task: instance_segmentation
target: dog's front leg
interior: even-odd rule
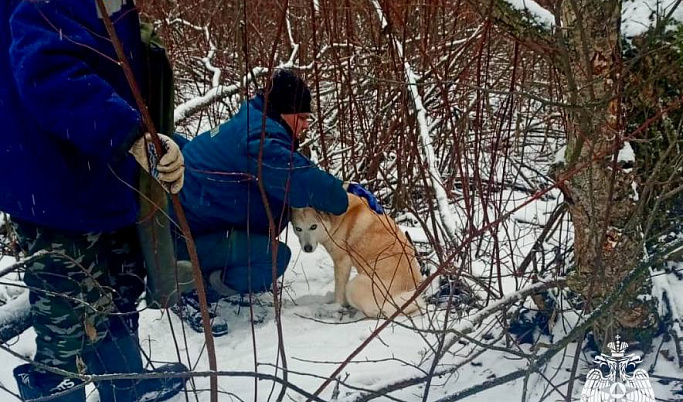
[[[346,286],[348,282],[352,265],[351,259],[347,256],[341,256],[333,260],[334,264],[335,282],[335,302],[341,305],[348,305],[346,298]]]

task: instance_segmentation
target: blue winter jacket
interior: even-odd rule
[[[346,211],[348,207],[348,198],[340,180],[316,167],[312,162],[296,150],[290,130],[278,116],[274,115],[265,119],[265,138],[262,142],[263,97],[257,96],[242,105],[238,113],[230,120],[208,132],[199,135],[183,147],[185,162],[185,181],[181,194],[181,201],[193,234],[197,235],[234,228],[245,229],[268,234],[268,219],[258,184],[258,154],[262,152],[262,178],[269,205],[279,234],[289,221],[289,207],[303,208],[308,207],[338,215]]]
[[[135,222],[138,204],[134,189],[137,185],[139,169],[127,150],[139,133],[140,117],[121,67],[117,65],[115,52],[93,0],[10,0],[0,3],[0,146],[0,209],[17,218],[58,229],[81,232],[113,230]],[[105,1],[139,83],[143,75],[143,49],[140,38],[139,18],[133,0]]]

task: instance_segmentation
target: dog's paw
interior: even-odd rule
[[[313,311],[313,315],[318,318],[325,319],[330,319],[337,320],[342,317],[346,309],[345,307],[337,303],[319,304]]]
[[[333,291],[329,291],[323,296],[323,300],[325,304],[334,304],[335,302],[335,294]]]
[[[348,305],[337,303],[332,303],[324,306],[321,310],[322,313],[328,317],[336,321],[346,321],[355,317],[358,311],[352,307]]]
[[[339,303],[333,301],[328,303],[321,306],[324,311],[331,312],[340,312],[344,310],[345,310],[345,306]]]

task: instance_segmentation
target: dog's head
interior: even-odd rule
[[[297,237],[304,252],[311,253],[316,249],[321,239],[327,236],[327,232],[325,223],[324,214],[311,208],[292,208],[292,217],[291,221],[294,228],[294,232]]]

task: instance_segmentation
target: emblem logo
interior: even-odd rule
[[[581,402],[655,402],[654,393],[647,372],[642,369],[636,369],[637,365],[642,362],[641,357],[634,354],[624,354],[629,345],[621,340],[617,334],[615,341],[608,344],[608,348],[611,352],[611,356],[600,354],[593,360],[599,366],[589,371],[581,396]]]

